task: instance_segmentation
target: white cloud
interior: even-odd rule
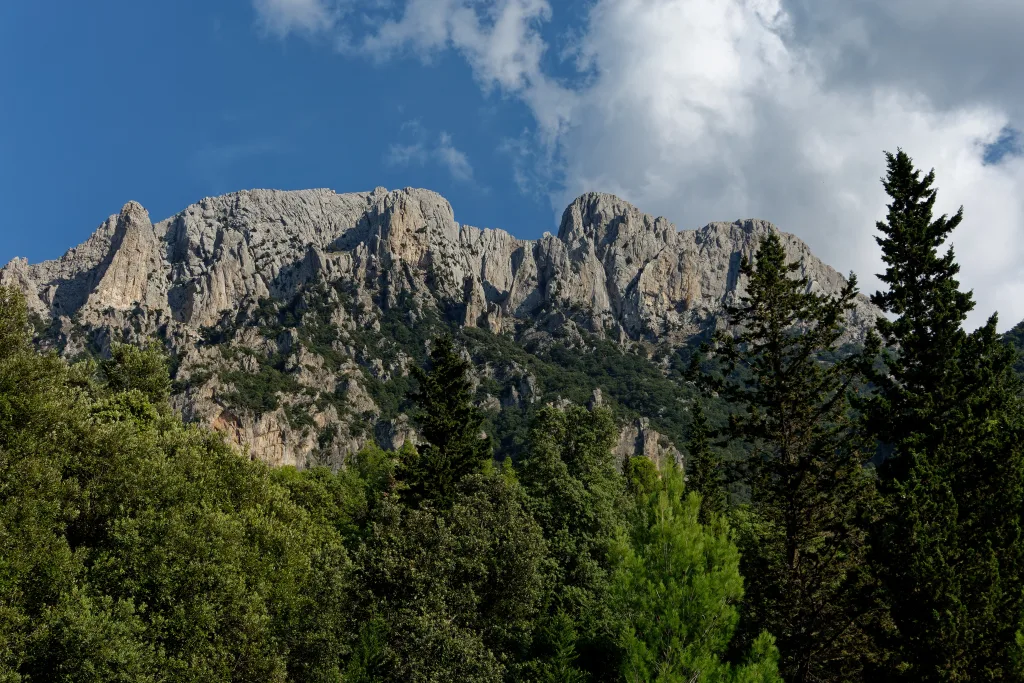
[[[425,163],[427,158],[427,154],[422,144],[416,143],[411,145],[392,144],[389,148],[388,152],[385,157],[385,161],[388,165],[397,166],[407,166],[412,164],[421,165]]]
[[[481,87],[520,98],[532,110],[537,128],[505,146],[515,161],[516,180],[524,189],[545,181],[556,211],[583,190],[610,191],[689,230],[712,220],[764,217],[806,240],[817,254],[838,268],[858,271],[864,290],[873,291],[881,267],[873,223],[884,216],[886,199],[878,179],[885,171],[882,151],[902,146],[923,168],[936,168],[940,211],[953,212],[962,203],[967,217],[954,237],[964,285],[974,289],[979,307],[969,323],[978,324],[998,307],[1004,328],[1024,318],[1024,159],[1010,155],[994,166],[983,163],[983,146],[996,140],[1004,127],[1024,125],[1024,85],[1009,68],[1024,61],[1024,43],[1014,36],[1024,19],[1024,4],[1016,0],[901,0],[594,0],[569,50],[580,76],[569,84],[545,74],[541,59],[551,42],[542,31],[553,10],[545,0],[405,0],[396,13],[378,16],[377,30],[345,48],[383,59],[408,51],[427,59],[440,50],[453,49],[464,55]]]
[[[998,97],[974,97],[939,105],[937,92],[913,86],[911,78],[838,78],[819,48],[795,40],[796,23],[779,2],[747,0],[598,0],[580,50],[599,75],[583,92],[567,133],[558,139],[567,174],[556,205],[587,189],[611,189],[649,211],[664,214],[689,229],[711,220],[752,216],[765,217],[806,240],[816,253],[838,268],[857,271],[866,290],[874,290],[881,267],[873,237],[874,222],[884,216],[886,199],[877,178],[885,171],[882,151],[902,146],[922,167],[936,167],[940,210],[951,212],[965,203],[967,219],[954,237],[965,286],[974,288],[980,305],[970,322],[977,325],[995,308],[1003,309],[1002,327],[1024,318],[1024,301],[1009,294],[1024,285],[1024,175],[1017,160],[995,166],[983,166],[980,142],[992,142],[1009,119],[1009,110]],[[852,34],[871,46],[877,28],[862,22]],[[889,58],[899,63],[898,49],[892,45]]]
[[[473,181],[474,171],[467,155],[456,147],[449,132],[441,132],[436,144],[428,145],[426,141],[429,135],[417,119],[403,123],[401,131],[414,137],[416,141],[409,144],[391,144],[383,160],[390,166],[408,166],[413,165],[422,166],[431,161],[435,162],[447,169],[453,179],[463,182]]]
[[[451,136],[447,133],[442,131],[436,151],[441,163],[445,166],[456,180],[465,181],[470,181],[473,177],[473,169],[466,154],[453,146]]]
[[[337,11],[324,0],[252,0],[260,22],[265,29],[281,37],[293,32],[313,33],[331,28],[338,17]]]

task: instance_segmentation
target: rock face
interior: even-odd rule
[[[31,265],[17,258],[0,270],[0,284],[14,285],[25,293],[30,310],[50,325],[64,353],[75,353],[90,344],[101,349],[112,339],[135,341],[159,334],[181,356],[181,369],[197,378],[219,362],[201,343],[204,330],[257,309],[263,301],[289,301],[321,282],[352,299],[354,308],[336,307],[329,323],[349,335],[333,342],[336,355],[349,357],[348,365],[326,371],[310,351],[302,361],[294,338],[254,340],[249,348],[290,357],[287,371],[298,386],[344,394],[348,404],[318,408],[311,421],[321,430],[340,420],[338,411],[371,416],[378,408],[362,388],[368,367],[373,375],[401,376],[408,370],[400,364],[389,369],[378,359],[361,358],[350,340],[361,329],[379,329],[382,313],[405,305],[412,323],[428,309],[464,325],[512,335],[526,324],[549,330],[569,328],[626,344],[681,345],[721,324],[722,307],[744,293],[739,271],[740,257],[753,255],[760,237],[777,228],[760,219],[710,224],[698,230],[680,231],[664,218],[654,218],[613,195],[589,193],[578,198],[565,211],[557,234],[533,241],[516,239],[505,231],[458,225],[449,202],[434,192],[415,189],[344,194],[322,189],[290,192],[254,190],[205,199],[154,225],[143,207],[132,201],[104,222],[88,240],[56,260]],[[229,384],[212,378],[207,386],[193,386],[176,400],[184,413],[220,429],[266,462],[304,465],[317,439],[297,434],[277,411],[254,416],[221,404]],[[836,293],[846,279],[815,257],[795,236],[780,233],[790,258],[798,259],[813,289]],[[644,452],[659,439],[646,424],[628,427],[619,449]],[[850,338],[861,337],[878,312],[862,298],[850,319]],[[332,450],[338,458],[370,437],[340,432]],[[381,437],[400,443],[410,434],[404,422],[376,428]],[[262,366],[250,358],[248,371],[257,374]]]

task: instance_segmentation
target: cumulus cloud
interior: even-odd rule
[[[936,168],[940,211],[951,212],[964,203],[967,217],[953,238],[965,286],[973,288],[980,305],[969,322],[976,325],[998,308],[1004,328],[1024,318],[1024,165],[1015,131],[1024,126],[1024,86],[1010,69],[1024,62],[1024,43],[1013,34],[1024,21],[1024,4],[1016,0],[902,0],[594,0],[568,53],[577,71],[575,79],[556,79],[544,70],[542,57],[555,42],[543,32],[553,10],[545,0],[407,0],[377,16],[377,29],[346,48],[384,60],[406,51],[427,59],[443,49],[463,54],[481,87],[519,98],[532,110],[536,127],[504,145],[514,163],[515,180],[524,190],[544,185],[556,212],[581,191],[597,190],[615,193],[688,229],[716,220],[761,216],[806,240],[817,254],[839,269],[859,272],[865,290],[873,291],[881,264],[873,236],[874,222],[884,216],[886,199],[878,178],[884,171],[883,151],[902,146],[923,168]]]
[[[1024,318],[1024,304],[1011,293],[1023,283],[1024,243],[1021,220],[1024,177],[1014,159],[986,166],[983,151],[1009,122],[1009,110],[994,99],[968,98],[951,106],[937,104],[938,94],[912,87],[908,79],[839,79],[828,67],[840,58],[818,58],[823,52],[799,41],[796,21],[779,2],[735,2],[602,0],[595,5],[580,51],[599,75],[580,95],[582,101],[560,141],[565,177],[556,205],[587,189],[606,189],[622,195],[648,211],[666,215],[688,229],[711,220],[754,216],[766,218],[806,240],[817,254],[840,269],[858,271],[866,289],[874,289],[881,266],[872,232],[875,221],[885,215],[885,198],[878,179],[884,170],[882,151],[902,146],[925,168],[937,168],[940,210],[952,212],[963,202],[968,218],[954,238],[966,286],[975,288],[980,307],[970,323],[977,324],[995,308],[1003,310],[1003,327]],[[862,25],[853,33],[868,41],[872,31]]]

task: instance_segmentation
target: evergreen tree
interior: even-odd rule
[[[595,680],[616,680],[620,654],[617,641],[620,617],[610,606],[608,596],[614,565],[613,553],[625,524],[627,505],[625,479],[619,471],[612,449],[617,440],[618,431],[609,410],[599,408],[592,411],[574,405],[562,410],[549,406],[540,411],[532,425],[526,457],[521,466],[520,478],[529,498],[530,509],[541,528],[547,541],[551,567],[549,577],[550,593],[546,600],[549,617],[561,612],[572,620],[577,633],[575,666],[586,671]],[[540,642],[542,654],[551,650],[555,644]],[[641,480],[649,479],[641,473]]]
[[[874,395],[868,412],[874,432],[884,443],[909,445],[908,439],[921,446],[938,435],[930,426],[932,417],[951,411],[958,398],[958,358],[967,338],[962,326],[974,304],[971,293],[960,291],[956,276],[960,270],[951,247],[941,256],[938,249],[963,219],[962,206],[954,216],[932,217],[936,196],[933,171],[922,178],[908,155],[900,149],[897,154],[886,153],[888,172],[882,184],[892,200],[888,207],[887,221],[875,224],[882,236],[876,236],[887,269],[879,277],[889,288],[871,295],[871,302],[896,319],[879,318],[876,327],[884,348],[884,370],[872,373],[871,379],[881,390]]]
[[[873,485],[863,468],[865,456],[849,418],[848,392],[857,376],[849,359],[825,364],[818,357],[835,353],[843,335],[845,318],[857,292],[854,276],[836,297],[813,293],[806,277],[798,276],[800,263],[787,263],[782,241],[775,232],[762,238],[754,264],[743,258],[740,273],[747,278],[747,295],[726,310],[736,335],[722,334],[717,339],[717,354],[725,363],[720,390],[741,409],[732,418],[731,433],[751,444],[751,514],[740,517],[739,537],[748,589],[744,610],[744,644],[749,642],[763,629],[776,636],[781,657],[780,671],[786,681],[848,681],[860,678],[864,663],[873,656],[869,628],[875,613],[874,584],[866,569],[866,517],[874,501]]]
[[[407,497],[415,505],[428,500],[441,507],[450,506],[454,500],[456,487],[464,477],[481,471],[492,458],[490,437],[482,436],[483,415],[472,403],[471,386],[468,377],[471,367],[458,353],[451,338],[446,336],[434,341],[430,356],[431,369],[412,368],[419,387],[411,396],[416,406],[414,417],[425,443],[419,447],[417,456],[405,462],[402,477],[407,488]]]
[[[962,327],[974,304],[971,293],[961,291],[956,276],[959,270],[951,247],[940,254],[940,248],[962,219],[962,209],[952,217],[932,218],[936,194],[933,171],[923,177],[903,151],[887,155],[888,172],[882,183],[891,199],[886,222],[877,223],[886,270],[880,277],[888,288],[871,299],[892,318],[879,318],[865,358],[875,390],[863,407],[869,429],[891,453],[880,471],[887,512],[873,543],[898,636],[890,643],[889,675],[919,681],[1015,680],[1015,636],[1022,609],[1022,545],[1020,536],[1024,495],[1024,460],[1020,384],[1013,371],[1015,353],[996,335],[996,316],[972,333]],[[875,364],[875,355],[884,343],[880,367]]]
[[[720,459],[713,449],[710,441],[708,423],[703,411],[702,405],[698,402],[694,406],[687,448],[688,456],[686,467],[688,488],[701,496],[700,522],[706,525],[711,519],[724,513],[726,506],[726,496]]]
[[[588,679],[587,674],[574,665],[579,656],[578,649],[578,635],[572,618],[560,611],[552,615],[543,628],[540,637],[550,648],[540,663],[538,679],[544,683],[585,683]]]
[[[621,673],[629,683],[682,683],[692,681],[743,681],[767,683],[781,681],[777,668],[778,653],[766,632],[756,638],[746,664],[735,668],[722,661],[739,621],[738,603],[744,591],[739,569],[739,555],[722,517],[714,517],[708,526],[698,523],[701,505],[699,494],[686,495],[682,473],[674,463],[669,463],[656,490],[646,496],[628,542],[622,548],[622,560],[613,580],[612,603],[625,619],[621,635],[624,653]]]

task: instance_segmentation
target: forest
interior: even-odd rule
[[[413,371],[407,396],[419,437],[391,453],[369,444],[339,469],[271,467],[243,456],[218,433],[185,422],[172,410],[169,363],[160,346],[115,345],[109,358],[69,361],[33,346],[29,314],[17,289],[0,288],[0,682],[233,681],[679,682],[1024,681],[1024,410],[1017,352],[993,316],[976,331],[963,328],[975,302],[959,285],[955,254],[945,243],[964,215],[934,216],[935,179],[900,151],[887,155],[888,214],[876,227],[885,269],[872,302],[886,314],[856,350],[844,342],[845,323],[858,289],[855,276],[836,297],[814,292],[773,233],[741,267],[747,294],[727,310],[728,325],[691,355],[685,379],[699,389],[685,438],[683,464],[637,456],[620,463],[612,453],[618,426],[607,408],[548,405],[535,412],[513,459],[487,435],[488,420],[474,402],[470,360],[451,335],[432,338],[429,360]],[[710,401],[729,405],[727,421],[705,417]]]

